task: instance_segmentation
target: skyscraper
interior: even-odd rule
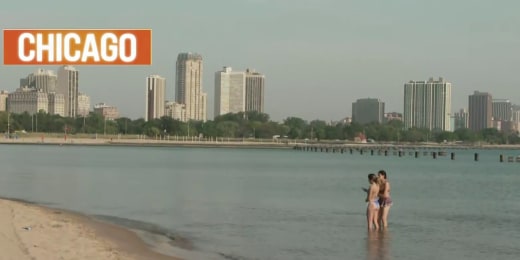
[[[78,103],[79,77],[79,72],[74,67],[69,65],[66,65],[59,68],[58,72],[57,81],[56,93],[64,95],[65,101],[65,117],[71,117],[75,118],[77,115]]]
[[[202,56],[195,53],[180,53],[177,58],[176,65],[175,97],[175,101],[180,104],[184,104],[186,111],[186,120],[191,120],[206,121],[206,104],[207,100],[206,95],[202,90],[202,73],[203,71]]]
[[[486,128],[490,128],[493,126],[492,121],[492,98],[491,94],[483,92],[475,91],[474,94],[469,96],[469,128],[475,131],[479,131]]]
[[[427,81],[411,81],[404,84],[404,125],[406,129],[414,127],[421,128],[426,128],[430,130],[436,129],[438,130],[447,131],[451,130],[451,120],[450,116],[451,112],[451,91],[452,85],[440,77],[438,81],[431,78]]]
[[[166,79],[158,75],[151,75],[146,78],[146,107],[145,120],[148,121],[152,119],[159,118],[165,115],[165,97]]]
[[[232,67],[224,67],[222,70],[215,73],[215,90],[214,111],[215,117],[229,113],[236,113],[245,111],[245,98],[246,76],[244,72],[232,71]]]
[[[371,122],[383,123],[385,113],[384,104],[380,99],[370,98],[365,98],[363,99],[359,99],[355,102],[352,103],[352,121],[362,124],[373,123]]]
[[[264,75],[253,70],[248,69],[246,70],[245,99],[245,111],[255,111],[263,113],[264,111],[264,91],[265,77]]]

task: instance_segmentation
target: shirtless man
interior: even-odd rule
[[[388,221],[387,221],[390,208],[392,204],[392,200],[390,196],[390,183],[387,178],[387,174],[385,170],[380,170],[378,173],[378,177],[380,181],[379,201],[380,205],[379,216],[379,221],[381,221],[381,228],[385,228],[385,230],[388,226]]]
[[[368,230],[379,229],[378,219],[379,213],[379,199],[378,195],[380,189],[378,183],[378,179],[376,175],[372,173],[368,175],[368,179],[370,186],[367,192],[367,196],[365,201],[368,202],[366,216],[367,214],[367,220]]]

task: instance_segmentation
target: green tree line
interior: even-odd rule
[[[152,137],[163,136],[190,136],[240,138],[257,138],[270,139],[274,136],[291,139],[308,139],[308,141],[333,140],[353,140],[363,134],[366,138],[381,142],[451,142],[458,141],[472,143],[480,141],[493,144],[516,144],[520,143],[518,132],[503,132],[490,128],[477,132],[467,129],[458,129],[453,132],[413,128],[405,130],[401,121],[393,120],[383,124],[373,123],[362,125],[355,122],[347,124],[340,122],[332,124],[322,120],[307,121],[297,117],[289,117],[280,122],[270,120],[269,115],[264,113],[252,112],[229,113],[204,122],[200,121],[182,122],[166,116],[161,118],[146,121],[142,118],[132,120],[126,117],[122,117],[115,120],[105,120],[101,114],[91,113],[85,117],[70,118],[53,115],[41,111],[33,115],[26,113],[9,115],[5,112],[0,112],[0,131],[6,133],[9,120],[9,129],[11,133],[18,131],[51,133],[86,134],[103,134],[144,135]]]

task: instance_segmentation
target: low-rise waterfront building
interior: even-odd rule
[[[105,119],[110,120],[114,120],[118,118],[119,118],[119,113],[117,107],[108,105],[104,103],[99,103],[94,106],[94,112],[102,115]]]

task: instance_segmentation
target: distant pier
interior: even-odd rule
[[[436,160],[439,157],[449,157],[451,161],[456,159],[456,150],[466,150],[483,149],[479,147],[473,147],[455,146],[451,147],[432,145],[373,145],[351,144],[320,144],[298,144],[293,146],[293,149],[299,151],[317,152],[347,154],[358,154],[362,155],[367,154],[371,156],[392,156],[403,157],[408,156],[416,158],[423,157],[429,157]],[[497,162],[520,162],[520,152],[515,156],[500,154],[497,159]],[[475,152],[473,155],[473,161],[477,162],[481,159],[479,153]]]

